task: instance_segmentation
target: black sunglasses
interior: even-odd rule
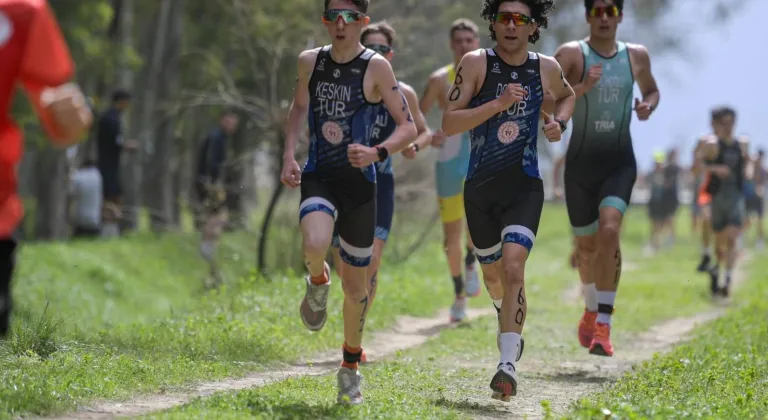
[[[394,50],[390,47],[391,46],[380,44],[368,44],[363,46],[365,46],[365,47],[373,50],[382,55],[385,55]]]

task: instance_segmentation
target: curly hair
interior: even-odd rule
[[[381,21],[376,23],[371,24],[365,27],[361,33],[360,39],[362,43],[369,35],[376,34],[382,34],[387,40],[388,46],[393,47],[396,40],[396,33],[392,26],[385,21]]]
[[[617,7],[620,11],[623,11],[624,7],[624,0],[613,0],[613,5]],[[588,11],[592,9],[594,5],[595,0],[584,0],[584,5],[586,10]]]
[[[729,116],[735,119],[736,117],[736,113],[734,109],[728,106],[720,106],[715,108],[711,111],[711,115],[712,121],[717,122],[721,121],[724,118]]]
[[[368,10],[370,2],[370,0],[351,0],[351,3],[355,5],[358,9],[361,12],[365,14]],[[324,5],[324,7],[327,11],[330,1],[331,0],[325,0]]]
[[[547,28],[549,21],[548,15],[555,7],[554,0],[484,0],[481,10],[481,15],[485,20],[489,22],[490,38],[496,42],[496,34],[493,28],[493,24],[495,20],[495,16],[498,11],[501,4],[505,2],[519,2],[529,7],[531,11],[531,16],[535,21],[537,27],[534,33],[529,36],[529,42],[535,44],[540,37],[540,28]]]

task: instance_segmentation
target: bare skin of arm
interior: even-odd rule
[[[419,107],[423,115],[427,115],[436,103],[441,110],[445,110],[445,105],[447,93],[446,88],[446,80],[447,74],[445,70],[441,68],[431,74],[424,92],[419,103]],[[439,128],[429,136],[427,145],[439,147],[445,139],[445,137]]]
[[[400,83],[401,89],[405,97],[412,114],[413,120],[418,134],[416,139],[410,145],[416,145],[419,151],[425,149],[430,143],[432,134],[426,125],[426,122],[423,114],[420,109],[418,97],[415,91],[411,86],[404,83]],[[403,151],[404,154],[410,150],[410,148]]]
[[[385,106],[396,123],[397,127],[389,138],[383,142],[379,146],[387,149],[390,155],[397,153],[405,148],[417,135],[417,129],[405,96],[398,84],[391,66],[389,62],[383,57],[376,55],[371,60],[369,66],[369,73],[372,77],[375,89]]]
[[[715,159],[719,152],[718,140],[715,138],[706,138],[703,143],[699,153],[699,157],[702,161],[707,162]],[[723,164],[711,164],[707,163],[705,166],[706,171],[720,177],[726,177],[730,172],[728,166]]]
[[[449,90],[447,107],[442,117],[442,131],[448,136],[464,132],[478,126],[489,119],[494,115],[507,109],[510,105],[503,104],[499,97],[475,108],[467,108],[472,98],[480,87],[485,75],[486,58],[484,50],[476,50],[465,55],[459,64],[455,81]]]
[[[283,159],[283,168],[281,174],[281,181],[288,186],[295,189],[300,184],[301,170],[295,159],[296,148],[306,120],[310,100],[309,87],[309,81],[310,75],[318,54],[319,48],[315,49],[303,51],[299,56],[297,62],[297,77],[293,100],[287,117],[285,145]]]
[[[584,65],[580,46],[577,41],[571,41],[560,46],[556,51],[554,57],[560,65],[563,71],[565,78],[571,86],[574,92],[576,98],[581,97],[592,89],[597,82],[593,83],[585,78],[582,69]]]
[[[651,70],[651,61],[646,47],[636,44],[627,44],[628,49],[635,80],[641,92],[643,97],[642,101],[649,104],[653,110],[657,109],[660,99],[660,93],[655,79]]]
[[[576,98],[574,91],[566,79],[560,65],[554,58],[540,54],[541,66],[541,70],[544,76],[542,80],[544,91],[550,93],[554,103],[554,119],[557,120],[567,121],[571,119],[574,110]]]

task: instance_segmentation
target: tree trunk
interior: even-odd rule
[[[39,151],[36,161],[37,174],[46,174],[37,177],[35,235],[37,239],[52,240],[65,239],[68,235],[69,229],[66,217],[66,206],[68,186],[67,160],[65,151],[48,146]]]

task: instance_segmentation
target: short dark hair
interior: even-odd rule
[[[361,43],[370,35],[375,34],[382,34],[387,40],[389,46],[392,47],[396,39],[396,33],[392,26],[385,21],[381,21],[369,25],[362,30],[360,39]]]
[[[734,109],[728,106],[721,106],[715,108],[711,111],[711,115],[712,121],[717,122],[721,120],[725,117],[729,116],[735,119],[736,117],[736,113]]]
[[[113,103],[125,100],[126,101],[128,101],[132,99],[132,95],[126,90],[122,89],[118,89],[113,92],[112,97],[112,101]]]
[[[360,12],[365,13],[367,13],[370,2],[370,0],[348,0],[356,6]],[[329,4],[331,0],[325,0],[324,7],[326,9],[328,9]]]
[[[765,152],[766,151],[762,148],[758,148],[757,153],[760,156],[764,156]]]
[[[540,37],[540,28],[547,28],[549,20],[548,14],[555,8],[554,0],[485,0],[481,10],[481,15],[485,20],[489,22],[490,38],[496,42],[496,35],[493,26],[496,14],[501,4],[507,2],[518,2],[523,4],[530,8],[531,12],[531,16],[535,21],[537,28],[533,34],[529,36],[529,42],[535,44]]]
[[[594,5],[595,0],[584,0],[584,5],[586,10],[588,11],[592,9]],[[619,10],[623,12],[624,4],[624,0],[613,0],[613,5],[615,5]]]
[[[229,116],[233,116],[238,117],[239,115],[236,109],[234,108],[227,108],[220,112],[219,117],[220,119]]]
[[[450,28],[449,36],[452,39],[455,33],[459,31],[467,31],[472,32],[475,36],[479,36],[479,29],[477,25],[471,20],[466,18],[459,18],[453,22]]]

